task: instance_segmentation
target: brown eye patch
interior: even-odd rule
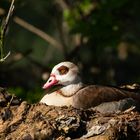
[[[69,68],[65,66],[62,66],[58,68],[58,70],[60,74],[61,75],[62,75],[66,74],[69,70]]]

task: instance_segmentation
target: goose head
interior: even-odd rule
[[[62,62],[60,63],[55,66],[54,67],[51,72],[50,76],[46,83],[43,85],[43,89],[49,89],[55,86],[60,85],[64,87],[71,85],[73,85],[77,84],[81,82],[81,79],[79,73],[79,69],[74,63],[70,62]]]

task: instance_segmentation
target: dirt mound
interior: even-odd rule
[[[53,140],[53,139],[58,140],[82,139],[87,140],[105,140],[128,139],[140,139],[140,113],[135,110],[136,109],[131,108],[127,111],[113,114],[102,114],[94,111],[92,108],[87,110],[78,110],[71,107],[60,107],[48,106],[44,104],[39,103],[35,104],[29,104],[25,101],[21,101],[21,100],[14,96],[9,94],[4,88],[0,88],[0,139],[13,140]]]

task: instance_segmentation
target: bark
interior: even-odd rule
[[[78,110],[71,107],[60,107],[48,106],[44,104],[38,103],[34,104],[30,104],[25,101],[19,99],[13,95],[9,94],[4,88],[0,88],[0,140],[69,140],[73,139],[77,140],[81,139],[88,140],[105,140],[128,139],[140,139],[140,114],[136,109],[131,108],[125,111],[111,114],[103,114],[96,112],[92,109],[82,110]]]

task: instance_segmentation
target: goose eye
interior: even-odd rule
[[[62,66],[58,68],[59,74],[62,75],[66,74],[69,70],[69,68],[65,66]]]

